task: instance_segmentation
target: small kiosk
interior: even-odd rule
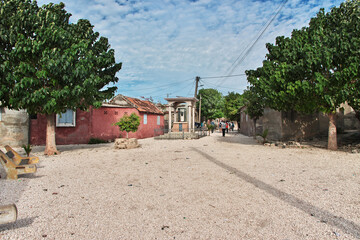
[[[194,132],[195,124],[195,115],[196,103],[198,99],[194,97],[178,97],[176,98],[164,98],[168,101],[169,115],[169,132]],[[173,118],[172,120],[172,112],[174,112]]]

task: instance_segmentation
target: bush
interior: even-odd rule
[[[120,131],[126,131],[127,135],[126,138],[128,138],[128,133],[131,132],[135,132],[137,131],[140,124],[140,117],[134,113],[133,112],[130,116],[126,115],[125,115],[117,122],[112,125],[120,126],[119,127]]]
[[[91,138],[88,143],[89,144],[96,144],[107,143],[107,141],[101,139],[95,138]]]

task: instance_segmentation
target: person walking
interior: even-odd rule
[[[221,122],[221,126],[222,132],[223,137],[225,137],[226,125],[226,123],[225,122]]]

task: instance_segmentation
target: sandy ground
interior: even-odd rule
[[[195,140],[162,140],[146,139],[140,140],[141,148],[126,150],[115,150],[112,144],[59,146],[60,155],[47,157],[42,154],[44,147],[34,147],[33,154],[40,157],[37,174],[20,177],[17,181],[5,180],[3,173],[0,181],[0,205],[16,203],[19,213],[17,223],[0,225],[0,239],[219,239],[360,239],[360,154],[329,151],[315,148],[305,149],[296,149],[261,146],[251,138],[240,135],[230,134],[223,138],[218,132],[210,136]]]

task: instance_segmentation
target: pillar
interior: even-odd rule
[[[193,121],[192,125],[192,129],[196,128],[195,127],[195,107],[193,106],[196,106],[194,101],[192,104],[192,121]]]
[[[189,115],[188,120],[188,131],[190,132],[191,131],[192,119],[191,104],[189,104],[188,107],[188,117]]]
[[[169,103],[169,121],[168,119],[169,123],[169,132],[171,132],[171,118],[172,114],[171,107],[171,103]]]

